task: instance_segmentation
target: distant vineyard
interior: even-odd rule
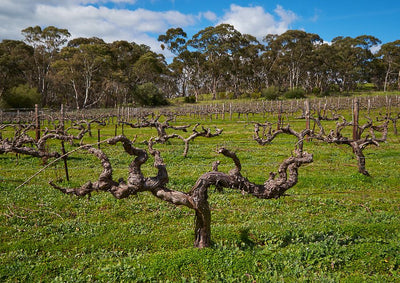
[[[326,113],[335,111],[352,110],[353,98],[349,97],[330,97],[328,98],[303,99],[276,101],[265,101],[231,102],[204,104],[188,104],[170,107],[152,108],[116,107],[117,108],[98,109],[76,110],[65,111],[64,118],[72,122],[82,120],[86,120],[102,118],[107,124],[117,124],[123,121],[129,121],[142,117],[162,115],[168,117],[190,116],[197,117],[201,119],[228,119],[232,120],[233,118],[248,119],[249,114],[283,114],[288,115],[300,112],[305,112],[306,103],[308,103],[311,113]],[[35,120],[37,115],[42,123],[51,121],[59,118],[59,110],[43,109],[34,109],[4,110],[0,110],[0,123],[30,123]],[[386,114],[391,112],[392,108],[400,107],[400,95],[381,95],[379,96],[366,96],[357,98],[361,112],[364,110],[368,112],[374,109],[386,109]]]

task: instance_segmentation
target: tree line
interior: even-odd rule
[[[264,97],[268,99],[277,99],[281,97],[301,97],[308,93],[325,96],[355,91],[366,85],[382,91],[400,90],[400,40],[383,44],[378,38],[370,35],[362,35],[354,38],[339,36],[327,44],[319,35],[299,30],[289,30],[282,34],[268,34],[260,41],[251,35],[241,33],[228,23],[203,29],[189,38],[182,28],[171,28],[158,37],[162,48],[170,51],[174,56],[170,63],[163,55],[153,52],[149,46],[121,40],[108,43],[97,37],[71,39],[68,30],[50,26],[42,28],[38,26],[22,29],[24,40],[3,40],[0,44],[0,102],[2,107],[32,107],[35,103],[45,107],[64,105],[70,108],[81,109],[122,105],[154,106],[168,104],[168,98],[180,96],[189,102],[198,100],[200,94],[210,93],[214,98]]]

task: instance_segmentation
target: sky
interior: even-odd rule
[[[334,0],[275,0],[261,1],[223,0],[87,0],[0,0],[0,41],[4,39],[12,39],[23,40],[21,30],[28,27],[38,25],[42,27],[51,26],[68,30],[71,34],[71,38],[84,37],[98,37],[108,42],[123,40],[149,45],[154,52],[163,53],[157,40],[158,36],[165,33],[169,28],[181,27],[190,37],[204,28],[224,23],[232,24],[238,31],[256,36],[260,41],[266,34],[281,34],[290,29],[296,29],[318,34],[324,41],[329,42],[337,36],[346,36],[355,37],[361,35],[373,35],[385,43],[400,39],[400,0]]]

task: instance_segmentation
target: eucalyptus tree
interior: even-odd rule
[[[151,51],[149,47],[145,45],[138,45],[134,43],[119,42],[112,45],[112,73],[110,83],[112,87],[110,88],[114,93],[114,97],[122,98],[122,102],[119,98],[119,103],[127,103],[136,102],[144,106],[149,101],[153,106],[159,101],[165,102],[164,91],[169,88],[167,74],[166,62],[164,56]],[[142,98],[139,96],[148,96],[153,90],[157,91],[153,94],[159,98],[155,104],[153,99]]]
[[[362,35],[355,38],[357,42],[357,47],[359,51],[360,57],[363,58],[361,72],[361,82],[369,82],[371,81],[371,77],[373,66],[373,62],[376,57],[376,56],[373,51],[373,48],[377,47],[381,44],[381,40],[373,36],[369,35]]]
[[[382,45],[377,55],[381,60],[383,64],[385,69],[384,84],[384,91],[387,91],[389,85],[397,83],[397,87],[400,91],[400,40],[395,40],[397,41],[390,42]]]
[[[205,87],[208,76],[206,70],[206,66],[207,54],[191,47],[187,39],[187,35],[182,28],[171,28],[164,34],[158,37],[159,41],[164,42],[161,46],[163,49],[166,48],[175,56],[169,66],[172,73],[170,78],[176,83],[176,92],[181,96],[189,96],[194,95],[197,102],[200,93]]]
[[[374,57],[372,53],[371,48],[379,44],[380,40],[371,36],[363,35],[355,38],[338,36],[332,40],[332,51],[336,55],[331,59],[335,60],[330,64],[334,66],[333,79],[339,87],[341,92],[346,91],[354,90],[359,82],[363,82],[369,79],[367,75],[370,63]]]
[[[240,32],[236,31],[227,43],[228,47],[228,54],[226,64],[228,67],[226,73],[226,89],[227,89],[233,92],[235,99],[244,91],[254,92],[257,87],[254,80],[257,69],[257,64],[262,47],[255,37],[247,34],[241,34]]]
[[[236,41],[241,35],[232,25],[226,24],[221,24],[214,27],[211,26],[204,29],[195,34],[187,43],[188,49],[192,49],[204,55],[205,56],[204,69],[204,76],[208,78],[207,85],[212,95],[215,100],[218,88],[222,84],[224,76],[229,72],[229,68],[231,64],[230,58],[235,50],[235,47],[232,43]]]
[[[67,46],[62,49],[60,53],[60,58],[52,65],[57,71],[58,78],[70,87],[73,94],[70,98],[75,105],[76,109],[88,108],[99,103],[102,98],[104,97],[105,93],[102,89],[102,85],[104,77],[104,73],[107,73],[110,66],[110,52],[109,47],[102,39],[93,37],[94,38],[77,38],[70,41]]]
[[[265,87],[269,87],[273,85],[281,85],[277,81],[278,76],[279,72],[279,64],[277,64],[278,60],[280,56],[279,49],[276,43],[276,38],[279,36],[275,34],[268,34],[263,38],[264,46],[264,50],[260,55],[261,67],[259,73],[258,73]]]
[[[104,83],[104,88],[107,93],[105,100],[105,106],[113,106],[121,103],[125,104],[129,102],[129,94],[134,86],[133,82],[135,74],[132,67],[139,59],[142,55],[150,51],[149,47],[143,44],[139,45],[134,42],[120,41],[115,41],[109,45],[111,57],[111,69]]]
[[[0,44],[0,102],[12,87],[16,87],[21,84],[27,84],[32,87],[37,86],[34,83],[33,72],[31,67],[33,63],[33,48],[21,41],[11,40],[3,40]]]
[[[42,29],[39,25],[34,27],[29,27],[22,30],[22,33],[25,38],[25,42],[33,47],[34,51],[33,55],[36,77],[36,81],[38,89],[42,96],[42,104],[46,104],[48,92],[49,82],[48,77],[49,77],[51,65],[62,46],[66,44],[70,35],[67,29],[60,29],[53,26],[49,26]]]
[[[182,28],[178,27],[179,28],[171,28],[167,30],[165,34],[163,34],[158,37],[158,41],[163,42],[160,47],[164,50],[166,47],[174,56],[172,63],[168,65],[172,72],[170,78],[174,83],[176,87],[176,93],[180,94],[180,96],[187,96],[189,80],[192,68],[191,68],[189,59],[191,54],[187,49],[186,43],[187,41],[187,35]]]
[[[335,55],[334,50],[331,45],[327,43],[320,44],[315,50],[315,57],[312,63],[312,70],[311,74],[313,77],[312,90],[317,94],[329,93],[330,87],[333,82],[333,78],[335,73]]]
[[[299,30],[289,30],[282,34],[277,36],[267,36],[264,40],[268,43],[269,55],[272,59],[271,67],[272,65],[275,70],[275,75],[279,77],[277,80],[280,84],[283,84],[285,88],[293,89],[299,87],[304,87],[310,82],[306,81],[309,79],[308,74],[310,71],[310,63],[314,60],[316,47],[322,43],[322,39],[316,34],[309,33]]]
[[[262,57],[261,57],[265,49],[264,45],[257,40],[253,36],[244,34],[243,36],[249,40],[249,44],[242,46],[237,56],[236,56],[238,64],[240,77],[240,83],[244,85],[248,92],[252,93],[256,92],[260,92],[264,85],[264,80],[263,71],[264,69]]]
[[[131,84],[139,85],[147,83],[153,83],[161,87],[164,82],[163,75],[167,74],[167,65],[164,56],[156,53],[152,51],[148,51],[141,55],[135,63],[131,66],[132,70],[132,77]]]
[[[188,93],[193,93],[195,97],[196,101],[198,101],[199,96],[203,90],[204,92],[206,88],[207,79],[206,72],[206,57],[203,53],[196,51],[185,51],[179,55],[179,60],[181,61],[176,61],[174,60],[173,64],[176,64],[176,62],[182,62],[180,63],[183,68],[182,72],[186,78],[186,83],[187,81],[186,88]]]
[[[163,49],[167,48],[170,52],[177,56],[186,50],[186,43],[187,35],[182,28],[177,27],[179,28],[171,28],[166,31],[166,34],[160,35],[159,34],[158,41],[165,43],[161,45],[162,50]]]

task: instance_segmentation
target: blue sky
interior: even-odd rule
[[[147,1],[143,0],[139,0],[134,4],[125,6],[133,9],[142,8],[157,11],[161,11],[176,10],[186,14],[196,14],[200,12],[210,11],[216,14],[218,18],[223,17],[229,11],[232,4],[244,7],[263,7],[266,13],[273,13],[274,9],[279,5],[286,10],[292,11],[298,18],[290,25],[290,29],[301,29],[309,32],[318,34],[328,42],[337,36],[349,36],[353,37],[366,34],[375,36],[385,42],[393,41],[400,38],[400,1],[392,0],[371,1],[369,0],[338,0],[334,1],[320,0],[301,0],[260,1],[226,0],[201,0],[197,1],[187,0],[176,0],[172,1],[158,0]],[[212,24],[212,22],[202,21],[197,27],[190,27],[190,29],[198,30]],[[113,5],[118,8],[118,3]]]
[[[371,35],[376,37],[384,43],[400,39],[400,1],[390,0],[373,1],[367,0],[338,0],[334,1],[320,0],[307,0],[303,1],[287,0],[256,1],[230,0],[146,0],[0,0],[1,4],[0,13],[0,40],[7,39],[22,39],[21,30],[29,26],[39,25],[43,27],[51,25],[69,30],[73,37],[86,37],[97,36],[108,42],[116,40],[126,40],[149,45],[155,52],[161,52],[160,43],[156,40],[159,34],[165,33],[168,28],[175,27],[181,27],[190,35],[206,27],[224,23],[233,24],[240,32],[252,34],[260,39],[268,33],[280,34],[289,29],[300,29],[310,33],[316,33],[328,42],[337,36],[348,36]]]

